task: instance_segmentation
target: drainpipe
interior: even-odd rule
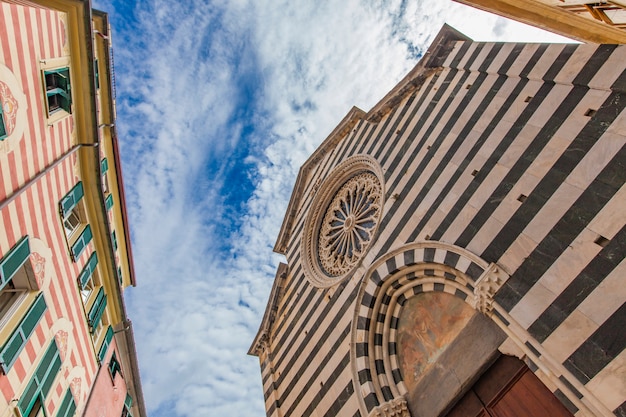
[[[82,147],[91,147],[95,148],[99,146],[99,143],[88,143],[86,144],[80,144],[76,145],[71,148],[64,154],[56,160],[50,165],[15,191],[12,195],[0,203],[0,210],[2,210],[9,204],[19,197],[23,193],[36,183],[43,177],[47,174]]]

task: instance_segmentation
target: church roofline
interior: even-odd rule
[[[257,356],[261,355],[263,343],[269,342],[269,336],[272,324],[275,320],[281,295],[282,295],[283,283],[288,273],[288,265],[284,263],[280,263],[277,270],[272,288],[264,315],[258,331],[248,351],[248,355]]]
[[[429,76],[441,66],[453,47],[452,41],[471,41],[470,38],[445,23],[424,55],[414,68],[386,95],[367,113],[357,107],[353,107],[337,126],[300,168],[277,240],[273,250],[277,253],[285,254],[302,195],[308,179],[309,173],[326,154],[331,151],[360,120],[365,120],[376,123],[394,107],[398,105],[406,96],[418,89]]]

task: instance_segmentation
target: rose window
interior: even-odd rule
[[[327,275],[334,277],[342,275],[350,271],[359,261],[371,242],[377,225],[381,208],[381,185],[376,176],[368,172],[363,172],[351,178],[336,192],[335,196],[327,208],[320,228],[318,242],[318,253],[320,266]]]

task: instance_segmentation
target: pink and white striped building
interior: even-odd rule
[[[135,285],[131,248],[115,125],[115,93],[113,79],[111,40],[107,14],[92,10],[89,1],[64,0],[2,1],[0,5],[0,384],[0,416],[146,416],[134,344],[132,326],[126,315],[123,296],[124,288]]]

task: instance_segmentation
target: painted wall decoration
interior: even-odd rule
[[[445,293],[421,293],[407,300],[402,309],[398,324],[397,337],[398,355],[400,362],[400,367],[406,387],[410,391],[414,388],[421,378],[431,367],[466,325],[475,312],[467,303],[455,296]]]
[[[23,137],[23,133],[27,122],[27,111],[28,105],[27,100],[20,83],[10,68],[0,63],[0,104],[3,110],[6,131],[7,135],[0,143],[0,153],[7,153],[17,147],[20,139]]]

